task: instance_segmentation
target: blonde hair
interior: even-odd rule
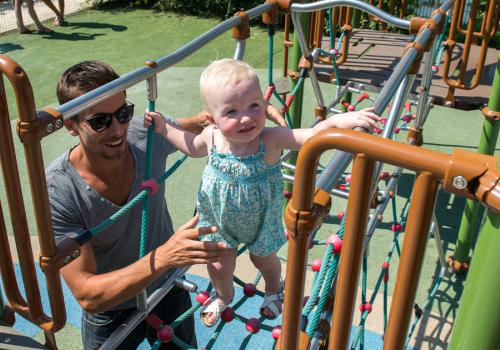
[[[234,85],[242,81],[253,80],[260,86],[259,79],[256,72],[251,66],[244,62],[230,58],[223,59],[214,61],[204,69],[200,77],[200,92],[205,108],[209,109],[207,97],[209,91],[214,91],[221,87],[221,86]]]

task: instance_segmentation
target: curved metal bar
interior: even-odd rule
[[[404,341],[405,333],[411,314],[411,307],[422,259],[422,252],[429,226],[438,182],[442,179],[446,191],[479,200],[496,212],[500,212],[500,172],[496,167],[497,159],[492,156],[480,156],[471,152],[459,151],[451,155],[344,129],[329,129],[320,133],[306,142],[299,152],[295,176],[296,180],[294,194],[286,209],[285,216],[287,229],[290,235],[288,255],[288,264],[293,272],[285,287],[285,298],[281,344],[282,349],[297,349],[300,321],[300,309],[305,278],[305,257],[308,247],[308,239],[313,229],[317,210],[313,204],[315,171],[321,154],[328,149],[333,148],[357,154],[351,187],[356,190],[351,192],[349,199],[345,239],[341,260],[341,269],[352,269],[345,273],[339,272],[339,279],[335,301],[333,326],[330,336],[329,349],[341,349],[346,343],[351,325],[352,311],[361,254],[366,226],[367,203],[370,186],[369,181],[373,173],[373,162],[376,160],[415,171],[420,174],[414,192],[411,210],[406,230],[414,234],[405,236],[402,263],[398,272],[398,279],[403,276],[398,284],[391,309],[390,328],[387,333],[384,349],[398,349]],[[466,179],[465,183],[478,184],[481,188],[454,186],[453,181],[457,176]],[[484,191],[488,191],[488,195],[483,195]]]
[[[237,60],[243,60],[244,55],[245,51],[246,44],[246,40],[237,40],[236,42],[236,46],[233,58]]]
[[[9,272],[10,280],[4,284],[9,302],[14,310],[47,332],[54,332],[62,328],[66,321],[66,316],[61,283],[58,270],[50,270],[44,271],[46,279],[52,317],[44,314],[42,306],[35,268],[18,170],[14,148],[3,80],[3,75],[8,78],[13,88],[17,103],[20,122],[21,126],[32,125],[35,129],[37,119],[35,108],[33,92],[26,72],[14,61],[6,56],[0,55],[0,133],[0,156],[4,180],[11,217],[26,293],[27,303],[23,299],[19,292],[16,280],[11,278],[12,268],[12,262],[10,254],[5,254],[9,247],[6,236],[5,227],[0,227],[0,234],[3,238],[1,263]],[[54,240],[40,140],[42,138],[34,131],[31,137],[24,138],[23,143],[27,165],[41,254],[48,257],[56,255],[56,246]]]
[[[109,97],[130,87],[140,83],[149,77],[164,70],[185,58],[200,48],[206,45],[224,33],[240,24],[241,20],[240,16],[235,16],[226,20],[179,49],[157,60],[155,67],[142,67],[126,74],[117,79],[73,100],[54,108],[66,119],[70,118],[101,102]],[[255,18],[267,12],[272,9],[273,5],[269,3],[265,3],[246,12],[250,20]]]
[[[374,15],[378,17],[382,20],[390,24],[400,28],[406,29],[410,29],[410,21],[393,16],[389,14],[374,6],[359,0],[325,0],[307,4],[302,4],[296,3],[292,4],[290,8],[292,12],[310,12],[327,9],[327,8],[337,6],[347,6],[365,11],[369,14]]]

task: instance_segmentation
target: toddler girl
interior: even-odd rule
[[[219,232],[204,236],[202,240],[226,242],[231,249],[217,262],[208,265],[208,272],[215,291],[202,308],[201,317],[204,325],[213,326],[219,321],[221,312],[231,303],[234,293],[233,278],[238,244],[247,244],[251,261],[262,274],[265,282],[265,296],[260,311],[264,317],[275,318],[281,313],[283,297],[283,284],[281,280],[281,266],[276,253],[286,241],[282,219],[283,183],[279,160],[283,149],[298,150],[307,139],[326,128],[346,128],[363,127],[371,131],[381,119],[369,109],[336,115],[317,124],[313,128],[295,129],[279,126],[265,128],[265,111],[267,104],[264,99],[256,72],[246,63],[231,59],[223,59],[212,63],[205,69],[200,78],[200,92],[209,115],[209,124],[199,136],[186,131],[169,122],[157,112],[145,112],[145,126],[149,126],[154,120],[154,129],[185,154],[194,157],[209,156],[198,193],[197,208],[200,226],[218,226]]]

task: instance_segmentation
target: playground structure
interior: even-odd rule
[[[345,131],[328,131],[309,141],[299,154],[297,166],[284,165],[296,174],[287,179],[296,182],[292,198],[286,212],[286,221],[290,238],[287,269],[295,272],[287,276],[282,332],[276,347],[286,349],[316,347],[345,348],[348,343],[355,295],[363,250],[376,226],[378,217],[388,205],[402,167],[419,172],[412,197],[396,287],[385,337],[384,349],[401,349],[405,343],[424,247],[432,221],[432,211],[439,181],[445,190],[481,202],[493,211],[499,212],[499,176],[494,157],[458,152],[452,156],[419,148],[423,124],[430,108],[429,91],[433,62],[432,55],[438,51],[436,37],[445,22],[445,13],[453,6],[453,1],[446,2],[428,19],[405,20],[388,14],[373,6],[356,0],[332,0],[308,4],[295,4],[283,1],[271,1],[229,19],[175,52],[121,77],[117,80],[56,108],[45,108],[36,113],[32,91],[26,73],[15,62],[2,55],[0,61],[1,70],[14,87],[19,115],[18,133],[23,142],[28,165],[41,251],[40,264],[46,276],[51,306],[51,318],[42,310],[17,169],[3,84],[0,93],[2,100],[0,153],[17,247],[27,293],[26,302],[17,288],[3,215],[0,224],[0,249],[2,273],[9,309],[38,325],[45,332],[47,347],[57,348],[52,334],[64,326],[65,320],[60,279],[58,269],[79,257],[79,247],[112,222],[106,222],[57,248],[54,243],[41,152],[40,140],[61,128],[64,119],[72,117],[111,96],[143,81],[147,81],[150,109],[155,109],[156,91],[156,75],[232,28],[236,41],[235,58],[242,59],[249,34],[248,21],[261,15],[270,28],[278,21],[279,10],[289,13],[295,29],[293,48],[301,50],[292,57],[292,65],[298,68],[290,88],[292,92],[286,100],[273,87],[271,63],[268,96],[272,94],[281,102],[290,125],[300,126],[301,84],[309,76],[317,99],[316,116],[321,119],[336,111],[339,103],[347,109],[355,108],[360,101],[352,103],[345,99],[348,94],[357,93],[371,102],[381,116],[392,99],[384,129],[378,131],[383,138]],[[315,67],[316,60],[329,61],[334,66],[344,63],[348,55],[348,34],[344,34],[345,40],[339,39],[337,53],[331,49],[325,55],[308,41],[309,34],[302,14],[332,7],[349,6],[363,10],[383,21],[417,33],[414,43],[409,45],[393,73],[376,98],[371,100],[360,87],[350,83],[341,85],[339,74],[335,76],[337,90],[333,102],[325,104]],[[337,279],[325,284],[324,291],[335,291],[333,311],[325,309],[324,319],[328,321],[333,316],[331,331],[312,339],[300,326],[306,257],[312,231],[328,212],[331,195],[349,198],[347,213],[342,220],[345,224],[342,253],[334,259],[342,261]],[[425,63],[414,124],[409,130],[409,146],[391,141],[404,107],[408,113],[407,97],[418,72],[422,58]],[[165,288],[147,298],[145,294],[138,296],[138,310],[125,327],[110,338],[103,348],[114,348],[169,290],[175,277],[184,274],[180,269],[165,282]],[[382,173],[382,163],[395,165],[398,169],[388,176],[386,189],[376,196],[372,215],[368,217],[376,181]],[[329,147],[339,149],[316,181],[314,175],[319,154]],[[351,152],[356,154],[349,192],[337,183],[339,178],[347,179],[344,173],[352,158]],[[491,18],[498,18],[498,2],[491,1],[496,7],[483,26],[488,34],[492,32]],[[491,105],[484,111],[493,121],[498,119],[498,105]],[[147,212],[147,188],[130,205],[143,201]],[[159,181],[164,181],[179,164],[175,164]],[[150,320],[163,330],[160,321]],[[331,294],[323,293],[320,299],[327,299]],[[365,299],[363,313],[369,313]],[[339,53],[341,62],[334,60]],[[499,219],[491,213],[492,221]],[[308,304],[313,306],[317,296]],[[308,28],[319,28],[318,23]],[[344,10],[347,18],[350,10]]]

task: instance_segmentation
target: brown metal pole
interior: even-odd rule
[[[450,155],[345,129],[329,129],[320,133],[305,143],[298,155],[294,190],[294,194],[285,211],[285,220],[290,238],[282,333],[276,349],[289,350],[298,349],[300,329],[300,317],[305,275],[305,259],[310,235],[320,214],[313,201],[314,189],[314,177],[318,159],[323,151],[333,148],[358,154],[353,170],[352,191],[349,199],[345,241],[340,263],[339,282],[334,310],[334,334],[330,334],[330,341],[338,343],[340,348],[346,344],[346,328],[351,325],[353,303],[356,287],[369,202],[365,190],[370,187],[373,165],[375,160],[402,167],[422,173],[415,186],[412,208],[416,211],[409,216],[407,235],[402,252],[411,260],[409,265],[416,264],[415,270],[406,273],[398,293],[404,297],[405,291],[412,289],[417,279],[411,280],[412,276],[418,277],[421,263],[419,244],[424,244],[426,235],[420,233],[428,227],[438,180],[443,180],[443,189],[468,198],[475,198],[486,204],[490,209],[500,212],[500,173],[496,166],[497,158],[463,151]],[[396,310],[400,309],[406,312],[403,306],[392,306]],[[349,275],[353,270],[356,276]],[[418,215],[424,215],[423,221]],[[302,342],[301,349],[306,348]],[[330,349],[338,347],[330,345]],[[391,331],[398,333],[398,329]]]
[[[346,349],[349,342],[349,336],[352,323],[353,312],[357,289],[361,259],[363,251],[368,215],[370,204],[371,186],[374,168],[374,161],[370,159],[364,154],[358,154],[355,158],[352,171],[353,177],[351,181],[351,189],[348,200],[346,224],[344,237],[339,265],[338,285],[337,286],[328,348],[329,350],[342,349]]]
[[[421,172],[417,177],[412,193],[410,208],[398,271],[391,309],[389,317],[387,329],[384,339],[384,350],[388,350],[403,349],[411,318],[416,291],[423,260],[438,186],[436,177],[428,172]]]
[[[62,328],[66,321],[66,316],[61,283],[58,269],[52,269],[44,271],[46,278],[52,318],[43,313],[34,264],[34,261],[26,219],[19,177],[11,133],[9,113],[6,107],[0,113],[0,117],[2,125],[1,158],[4,180],[8,189],[7,196],[15,234],[16,246],[18,251],[28,303],[31,320],[46,332],[54,332]],[[36,222],[41,255],[47,257],[55,256],[57,252],[53,232],[40,140],[46,132],[40,129],[47,127],[42,123],[37,123],[33,92],[27,75],[19,65],[8,57],[0,55],[0,72],[9,79],[13,87],[18,108],[19,118],[18,129],[23,131],[23,142],[27,164]],[[5,90],[2,79],[0,97],[6,106]]]
[[[328,148],[328,144],[321,143],[321,139],[312,139],[305,143],[298,155],[293,195],[285,211],[285,221],[289,236],[285,291],[285,300],[283,312],[283,326],[278,349],[285,350],[297,349],[299,342],[301,308],[304,291],[307,257],[310,235],[313,229],[316,215],[313,203],[315,172],[320,154]]]
[[[21,297],[15,278],[8,277],[10,283],[5,285],[7,297],[14,310],[25,316],[27,311],[26,305],[28,305],[30,316],[27,318],[36,320],[41,317],[43,313],[40,300],[40,293],[36,278],[36,274],[28,226],[25,214],[25,210],[18,169],[11,129],[3,78],[0,78],[0,162],[2,166],[3,179],[6,190],[7,199],[13,231],[23,279],[25,285],[27,304]],[[12,265],[12,261],[6,262],[8,255],[2,256],[2,264]],[[8,239],[6,242],[6,249],[9,249]],[[26,103],[30,103],[29,94]]]

